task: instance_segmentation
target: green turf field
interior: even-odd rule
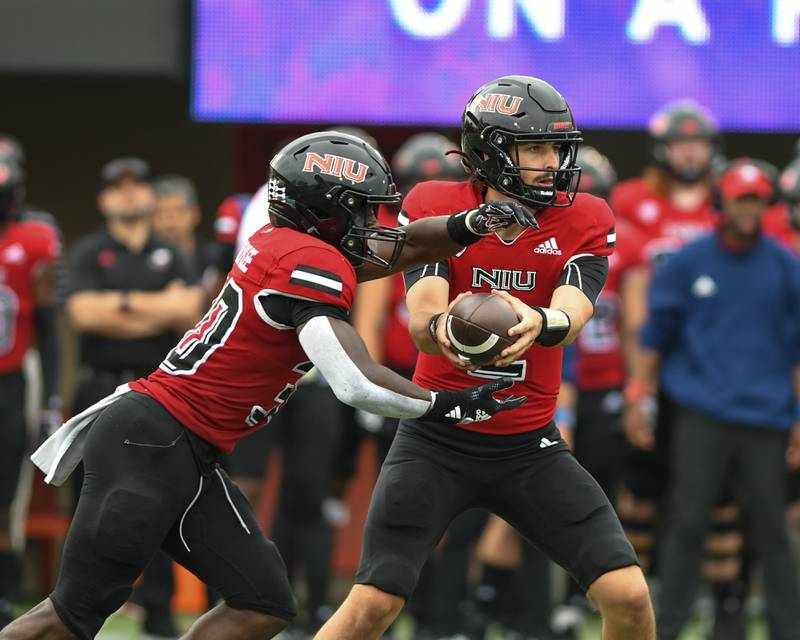
[[[98,640],[136,640],[139,636],[139,623],[124,614],[115,614],[107,623],[98,636]],[[584,627],[581,640],[600,640],[600,627],[598,618],[592,618]],[[751,623],[748,635],[748,640],[767,640],[768,636],[764,623],[759,620]],[[401,621],[394,636],[395,640],[413,640],[413,636],[410,622]],[[682,636],[681,640],[702,640],[703,636],[695,629],[690,629]],[[184,627],[191,623],[192,617],[182,617],[181,622]],[[487,640],[500,640],[499,634],[490,634]]]

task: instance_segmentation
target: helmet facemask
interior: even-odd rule
[[[484,167],[477,168],[476,177],[486,182],[498,191],[515,199],[524,204],[535,207],[568,207],[572,205],[579,184],[581,169],[576,164],[578,146],[582,140],[580,132],[541,134],[517,134],[497,129],[484,131],[482,137],[496,162],[483,162]],[[559,155],[559,166],[555,169],[521,166],[519,159],[519,145],[532,142],[554,142],[560,144]],[[551,177],[552,187],[546,187],[527,183],[522,177],[530,173]],[[561,202],[557,201],[559,191],[566,197]],[[496,164],[495,172],[485,165]]]
[[[395,205],[400,203],[402,196],[398,193],[387,195],[369,195],[345,188],[338,196],[340,207],[348,212],[352,223],[340,240],[339,247],[355,267],[366,263],[389,269],[393,267],[400,255],[405,241],[405,231],[378,224],[378,212],[380,205]]]
[[[341,250],[355,267],[367,262],[389,270],[395,263],[401,253],[406,234],[401,230],[379,225],[377,221],[378,208],[382,204],[397,205],[401,200],[401,194],[375,195],[362,193],[342,185],[333,186],[324,196],[325,205],[307,206],[297,201],[286,193],[285,183],[275,176],[269,182],[270,214],[276,226],[286,226],[313,235]],[[383,248],[388,244],[390,249]]]

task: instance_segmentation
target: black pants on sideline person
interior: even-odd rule
[[[659,633],[660,640],[675,640],[689,618],[699,579],[706,537],[713,509],[733,472],[749,520],[746,524],[754,550],[763,568],[771,640],[800,640],[800,600],[792,559],[789,551],[785,520],[786,494],[786,473],[784,461],[788,433],[772,429],[723,422],[684,408],[678,412],[671,448],[671,474],[666,522],[660,561],[662,582]]]

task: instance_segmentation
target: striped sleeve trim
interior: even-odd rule
[[[607,234],[607,244],[606,246],[610,248],[615,246],[617,236],[616,235],[616,231],[613,226]]]
[[[294,285],[313,289],[339,297],[341,297],[343,289],[343,285],[341,277],[335,273],[307,265],[300,264],[291,272],[289,282]]]
[[[401,210],[397,218],[397,222],[398,226],[404,226],[409,224],[409,216],[405,210]]]

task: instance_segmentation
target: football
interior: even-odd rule
[[[508,330],[520,321],[510,304],[497,295],[480,293],[466,296],[451,309],[446,321],[446,334],[452,346],[452,350],[465,360],[478,365],[489,363],[504,349],[515,342],[508,335]]]

